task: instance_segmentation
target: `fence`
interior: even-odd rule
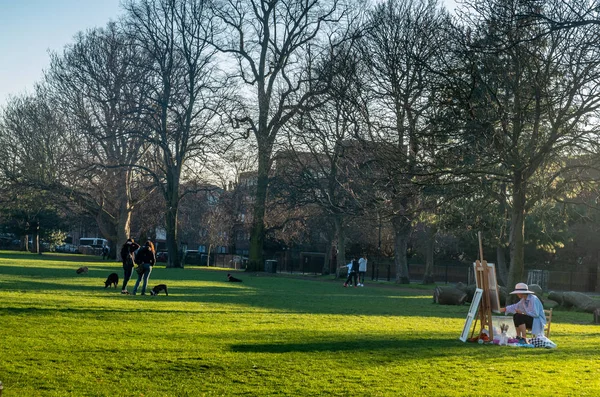
[[[433,265],[433,278],[436,283],[455,283],[460,282],[467,283],[470,268],[464,264],[459,266],[450,264],[444,265]],[[369,267],[368,272],[372,280],[382,280],[393,281],[396,277],[396,271],[395,264],[391,263],[383,263],[379,264],[375,263],[369,263]],[[412,281],[419,282],[423,280],[425,273],[425,265],[421,264],[408,264],[409,277]]]
[[[568,271],[553,271],[534,269],[527,270],[527,283],[540,285],[545,292],[553,290],[560,291],[600,292],[600,282],[597,269],[593,267],[581,267]],[[269,270],[283,273],[314,274],[322,274],[324,259],[324,254],[309,252],[288,252],[278,252],[270,257]],[[472,264],[443,264],[433,266],[433,277],[435,283],[469,283],[469,274],[472,270]],[[395,264],[389,260],[379,262],[373,258],[368,264],[367,279],[379,281],[394,281],[396,277]],[[245,269],[247,258],[226,254],[214,254],[211,266],[240,269]],[[424,279],[425,264],[408,264],[410,281],[418,283]]]

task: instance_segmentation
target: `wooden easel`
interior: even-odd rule
[[[479,243],[479,249],[480,259],[476,260],[474,268],[476,282],[478,287],[479,288],[483,289],[483,293],[477,317],[480,323],[479,333],[485,329],[489,332],[490,341],[493,340],[492,309],[491,305],[489,280],[488,279],[488,264],[483,258],[483,253],[481,232],[478,233]],[[472,338],[477,327],[477,321],[475,321],[471,334]]]

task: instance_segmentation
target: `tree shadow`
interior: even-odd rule
[[[495,360],[506,358],[506,359],[536,357],[541,354],[571,357],[575,356],[580,357],[598,358],[600,353],[593,349],[572,347],[559,349],[532,348],[489,345],[482,345],[471,343],[464,343],[455,338],[415,338],[410,335],[392,335],[388,338],[355,338],[344,340],[342,335],[339,340],[325,340],[317,341],[313,338],[305,343],[238,343],[230,345],[230,351],[238,353],[265,353],[270,354],[293,353],[349,352],[363,355],[373,352],[391,350],[398,359],[416,359],[420,360],[429,358],[450,357],[467,354],[475,360],[487,360],[492,352]]]
[[[206,268],[170,269],[155,265],[147,288],[163,283],[169,285],[169,297],[162,294],[155,297],[136,297],[132,299],[152,299],[156,301],[172,302],[229,304],[242,308],[247,307],[284,312],[344,315],[351,316],[432,317],[464,320],[468,311],[468,306],[443,306],[432,303],[432,291],[388,287],[382,288],[344,288],[338,283],[333,283],[329,280],[283,277],[273,277],[267,274],[235,273],[243,279],[244,283],[228,283],[226,277],[227,271]],[[62,266],[45,266],[41,263],[29,262],[26,266],[0,265],[0,289],[22,291],[72,291],[97,294],[103,291],[117,293],[118,289],[104,289],[104,282],[109,273],[116,272],[122,284],[123,271],[120,262],[84,262],[95,257],[64,254],[43,259],[56,261],[64,256],[78,259],[78,265],[71,266],[72,261]],[[14,254],[9,256],[19,260],[38,259],[35,255]],[[89,267],[89,273],[78,275],[75,271],[81,264]],[[135,271],[129,283],[130,289],[138,278]],[[5,259],[7,255],[2,252],[1,257]]]

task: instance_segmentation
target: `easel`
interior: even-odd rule
[[[483,258],[483,253],[481,232],[478,232],[480,259],[475,262],[474,270],[477,287],[482,289],[483,293],[477,317],[480,323],[480,334],[485,328],[489,333],[490,341],[493,340],[492,308],[488,275],[489,268],[487,262]],[[477,321],[476,319],[471,332],[471,336],[472,338],[477,326]],[[495,272],[495,268],[491,269]]]

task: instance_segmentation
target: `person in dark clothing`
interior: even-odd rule
[[[124,276],[121,294],[128,294],[127,287],[128,282],[130,279],[133,271],[134,265],[134,255],[135,251],[139,249],[140,245],[134,242],[134,240],[130,237],[122,247],[120,253],[123,265]]]
[[[102,260],[109,259],[110,249],[108,246],[104,246],[102,249]]]
[[[359,268],[359,262],[357,257],[353,258],[351,269],[350,267],[348,277],[343,287],[347,287],[349,283],[352,279],[354,287],[357,287],[357,279]]]
[[[143,280],[142,290],[141,295],[145,295],[148,280],[153,267],[156,262],[155,251],[153,243],[151,241],[147,241],[144,247],[140,248],[136,255],[137,262],[142,264],[137,265],[142,267],[144,272],[138,272],[138,278],[135,284],[133,291],[133,295],[136,295],[137,290],[141,281]]]

